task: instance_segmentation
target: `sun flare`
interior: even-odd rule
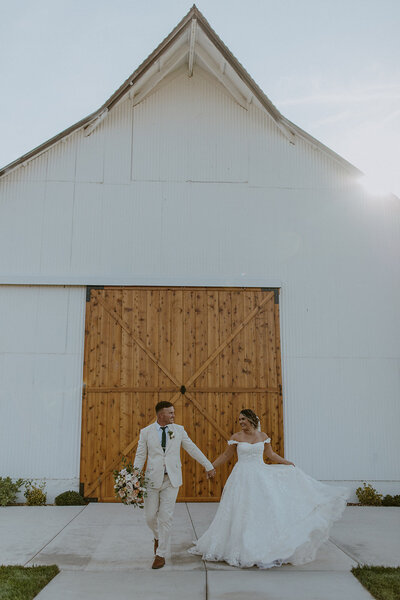
[[[389,183],[379,176],[375,175],[367,174],[369,175],[363,175],[360,179],[360,183],[365,190],[371,195],[376,196],[385,196],[391,193],[390,187]]]

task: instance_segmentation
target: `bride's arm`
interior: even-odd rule
[[[212,464],[213,464],[214,468],[216,468],[221,465],[228,461],[233,457],[235,450],[235,445],[228,445],[224,452],[215,459]]]
[[[274,462],[276,463],[296,466],[291,462],[283,458],[279,455],[273,451],[270,443],[265,443],[264,449],[265,453],[266,456]]]

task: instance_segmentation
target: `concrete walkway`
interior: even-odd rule
[[[300,567],[285,566],[264,571],[257,569],[237,569],[223,563],[205,563],[199,557],[188,554],[187,549],[193,540],[200,536],[210,523],[217,508],[217,504],[197,503],[193,504],[177,504],[176,508],[170,555],[164,568],[156,572],[150,569],[153,558],[151,535],[145,524],[143,512],[118,504],[90,504],[85,507],[8,507],[0,509],[0,564],[15,564],[32,565],[57,564],[62,572],[37,596],[38,600],[157,600],[161,597],[166,600],[246,600],[367,600],[372,598],[349,571],[356,563],[395,566],[400,565],[400,508],[347,507],[342,520],[334,525],[330,539],[320,550],[314,562]]]

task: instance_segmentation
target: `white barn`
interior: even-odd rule
[[[84,443],[82,396],[85,387],[84,354],[89,351],[87,299],[100,297],[101,288],[119,291],[138,289],[272,290],[275,303],[279,301],[280,358],[283,369],[270,392],[278,394],[283,422],[282,446],[286,456],[315,478],[330,482],[343,482],[353,490],[365,480],[384,493],[400,493],[399,454],[400,366],[400,201],[394,196],[370,197],[359,184],[360,171],[281,115],[219,38],[195,5],[180,23],[98,111],[0,170],[0,476],[46,479],[49,500],[66,489],[80,489]],[[125,426],[120,415],[114,423],[104,381],[97,390],[103,410],[87,428],[113,443],[107,432]],[[167,392],[147,381],[150,391],[125,381],[122,393],[155,394]],[[90,452],[101,479],[110,462],[97,447]],[[262,389],[229,388],[234,399],[242,392],[242,403],[254,393],[263,407]],[[84,494],[106,500],[110,497],[88,487]],[[114,336],[97,322],[96,335]],[[128,447],[130,431],[114,455]],[[148,336],[143,342],[159,358]],[[173,372],[175,384],[188,382]],[[220,433],[231,426],[218,421]],[[147,412],[137,420],[146,425]],[[191,335],[198,344],[195,325]],[[110,349],[107,366],[113,365]]]

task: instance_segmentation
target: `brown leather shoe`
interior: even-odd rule
[[[156,555],[158,547],[158,540],[156,539],[154,539],[154,555]]]
[[[163,557],[156,555],[152,566],[152,569],[157,569],[161,568],[165,565],[165,561],[164,557]]]

